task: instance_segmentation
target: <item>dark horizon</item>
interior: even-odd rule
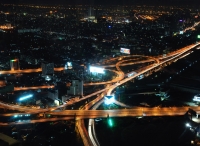
[[[188,5],[195,5],[198,7],[200,4],[200,0],[169,0],[165,1],[155,0],[122,0],[114,0],[116,1],[110,0],[75,0],[71,1],[63,0],[2,0],[1,3],[4,4],[30,4],[55,5],[81,5],[79,4],[88,5],[174,5],[176,6],[181,5],[179,6]]]

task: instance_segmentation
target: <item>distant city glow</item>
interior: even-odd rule
[[[24,96],[20,98],[19,97],[19,101],[20,101],[33,97],[33,95],[31,93],[30,95]]]
[[[90,66],[90,72],[100,73],[104,74],[105,72],[104,73],[104,68],[97,67],[93,66]]]

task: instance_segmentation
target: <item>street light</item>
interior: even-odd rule
[[[192,126],[188,123],[186,123],[186,127],[190,127]]]

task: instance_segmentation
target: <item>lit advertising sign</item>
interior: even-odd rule
[[[72,69],[72,62],[67,62],[65,65],[65,69]]]
[[[130,49],[124,48],[120,48],[120,52],[126,54],[130,54]]]
[[[183,31],[180,31],[179,34],[183,34]]]
[[[90,66],[90,72],[99,73],[105,74],[104,73],[104,68],[97,67],[93,66]]]
[[[20,100],[18,101],[22,101],[32,97],[34,96],[31,94],[30,95],[24,96],[18,99]]]
[[[114,103],[115,98],[113,97],[115,96],[110,95],[112,96],[107,96],[103,98],[105,99],[104,102],[107,106],[108,105]]]

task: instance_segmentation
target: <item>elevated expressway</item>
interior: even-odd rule
[[[196,43],[198,44],[188,46],[181,49],[175,52],[173,52],[169,54],[162,60],[163,58],[164,57],[159,58],[159,62],[158,60],[157,63],[148,66],[141,69],[137,71],[137,74],[136,74],[131,77],[127,78],[112,86],[109,87],[111,88],[107,91],[107,95],[111,95],[112,91],[118,86],[140,75],[150,71],[153,69],[163,65],[163,63],[166,67],[166,63],[173,61],[175,58],[176,60],[184,57],[186,57],[184,56],[191,54],[187,52],[189,51],[189,50],[199,45],[199,43]],[[170,116],[174,115],[183,115],[187,112],[189,108],[192,108],[199,113],[199,108],[194,109],[194,107],[190,107],[185,109],[184,110],[180,108],[160,108],[157,109],[153,108],[153,110],[149,111],[150,107],[148,110],[145,108],[141,108],[143,109],[138,111],[141,115],[142,116],[157,116],[166,115]],[[127,106],[126,105],[117,101],[115,103],[123,106]],[[91,135],[90,138],[91,140],[95,139],[95,136]],[[94,122],[91,122],[89,126],[93,126],[94,128]],[[93,145],[98,145],[98,143],[94,143]],[[115,67],[119,70],[121,69],[119,68]],[[94,129],[93,132],[94,133],[95,133]],[[90,131],[88,132],[92,133]],[[99,141],[97,140],[96,140],[97,142]],[[111,116],[110,114],[109,117]],[[160,61],[161,59],[162,61]],[[88,129],[90,130],[92,129]],[[188,54],[185,54],[186,53]],[[141,112],[143,113],[140,113]]]
[[[65,117],[66,117],[69,119],[74,119],[78,120],[82,119],[86,119],[91,118],[89,119],[98,118],[107,118],[108,116],[111,117],[131,117],[150,116],[173,116],[184,115],[188,110],[190,108],[194,110],[199,114],[200,114],[200,107],[193,107],[187,106],[189,107],[172,107],[158,108],[160,107],[150,108],[138,107],[130,109],[110,110],[66,110],[58,112],[46,112],[45,115],[60,116],[56,118],[46,118],[37,120],[32,120],[24,122],[27,123],[33,123],[33,121],[36,123],[37,121],[40,122],[46,122],[54,120],[59,120]],[[22,113],[12,113],[8,114],[0,114],[0,116],[8,116],[21,115]],[[21,122],[14,123],[16,124],[24,124],[23,121]],[[0,123],[0,125],[3,125],[3,123]]]
[[[123,79],[121,78],[124,78],[124,74],[119,67],[120,64],[125,62],[128,60],[123,60],[117,63],[116,66],[117,69],[120,74],[121,77],[118,78],[118,82],[120,79],[120,82],[113,85],[110,85],[103,89],[99,91],[93,93],[89,95],[85,96],[79,100],[77,102],[81,101],[96,95],[108,90],[107,95],[110,95],[113,90],[117,87],[137,77],[142,74],[144,74],[153,70],[155,71],[156,68],[158,68],[164,64],[171,62],[180,58],[186,53],[192,49],[193,48],[199,45],[200,43],[195,43],[197,44],[190,45],[179,50],[171,53],[163,57],[159,57],[154,59],[155,60],[156,60],[154,64],[149,65],[138,70],[136,74],[130,77]],[[26,107],[22,107],[17,105],[13,105],[5,103],[1,103],[0,101],[0,106],[9,109],[17,110],[26,112],[33,111],[33,113],[40,112],[42,109],[33,109]],[[62,105],[56,108],[51,108],[49,111],[66,106],[69,104],[64,104],[66,105]],[[42,110],[44,111],[48,111],[48,110],[48,109],[44,109]],[[94,86],[97,83],[93,83]],[[74,101],[73,105],[75,103]],[[139,56],[141,55],[136,55]],[[150,58],[152,59],[154,58]],[[116,79],[115,81],[117,81]],[[106,81],[105,83],[107,83]]]
[[[40,109],[39,107],[39,109],[35,107],[30,107],[24,106],[13,104],[3,103],[1,100],[0,104],[0,108],[10,109],[11,110],[15,110],[28,113],[32,114],[39,113],[43,113],[49,111],[49,109]]]
[[[31,69],[17,70],[1,71],[0,70],[0,74],[16,74],[29,73],[35,73],[42,72],[42,69],[40,68],[36,69]],[[60,71],[64,70],[64,67],[59,67],[61,68],[54,68],[54,71]]]

